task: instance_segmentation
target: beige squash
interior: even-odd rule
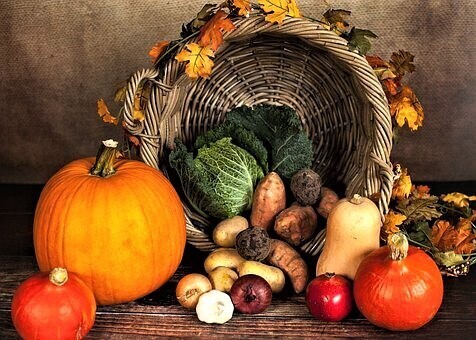
[[[338,201],[328,216],[325,245],[316,265],[316,276],[325,273],[333,273],[343,275],[353,280],[358,267],[363,258],[380,246],[380,241],[381,215],[376,205],[369,199],[356,194],[351,198],[345,198]]]

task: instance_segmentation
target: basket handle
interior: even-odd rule
[[[137,135],[141,133],[143,129],[143,123],[134,120],[133,116],[134,108],[135,96],[141,84],[144,80],[149,81],[157,82],[155,79],[159,74],[158,70],[154,69],[141,69],[143,70],[136,71],[130,78],[127,84],[126,92],[126,96],[123,108],[125,126],[128,131],[134,135]]]

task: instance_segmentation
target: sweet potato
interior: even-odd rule
[[[332,190],[331,189],[326,187],[321,187],[320,199],[316,207],[316,209],[317,213],[325,218],[327,218],[328,217],[329,213],[335,205],[339,199],[338,195]]]
[[[289,277],[294,290],[296,293],[300,293],[304,291],[307,285],[309,276],[307,264],[306,263],[295,249],[287,243],[281,240],[273,239],[271,243],[271,250],[266,260],[271,265],[281,269]]]
[[[273,172],[270,172],[260,181],[255,190],[253,200],[250,221],[251,226],[263,228],[268,231],[273,226],[275,218],[286,206],[286,196],[284,183],[277,173]]]
[[[312,237],[317,225],[317,215],[312,206],[303,206],[297,203],[295,203],[279,213],[275,220],[274,229],[277,235],[282,239],[294,246],[297,246]]]

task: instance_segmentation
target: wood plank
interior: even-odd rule
[[[394,338],[403,334],[382,330],[372,325],[355,310],[344,322],[334,323],[327,323],[316,320],[309,314],[305,306],[303,295],[297,296],[276,295],[272,304],[263,314],[251,316],[236,313],[232,320],[224,325],[209,325],[199,322],[193,311],[184,309],[175,301],[174,294],[175,285],[181,276],[196,269],[192,266],[183,264],[169,282],[151,295],[127,304],[99,307],[94,327],[89,336],[90,339],[99,338],[122,339],[131,338],[138,339],[154,336],[194,337],[199,336],[220,338],[249,337],[384,337]],[[434,319],[426,326],[416,331],[403,333],[412,337],[423,338],[433,336],[451,335],[457,338],[464,338],[476,331],[476,277],[473,270],[468,276],[457,278],[445,278],[445,295],[443,305]],[[36,263],[33,257],[0,257],[0,338],[12,338],[16,336],[10,318],[10,305],[13,292],[20,283],[37,270]]]

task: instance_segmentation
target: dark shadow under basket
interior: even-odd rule
[[[345,184],[347,197],[356,193],[366,196],[380,192],[378,206],[383,216],[387,211],[393,184],[392,166],[389,159],[392,145],[392,126],[386,97],[379,81],[364,57],[350,51],[345,40],[315,22],[299,18],[287,18],[282,25],[274,25],[264,21],[263,15],[235,20],[236,30],[225,35],[225,42],[216,54],[215,65],[209,79],[192,80],[184,73],[185,65],[172,58],[159,70],[154,69],[138,71],[129,81],[124,111],[126,126],[130,133],[141,138],[140,157],[148,164],[156,168],[166,163],[164,157],[167,149],[172,147],[174,138],[178,137],[189,145],[199,135],[223,121],[228,111],[240,105],[252,106],[259,104],[287,105],[296,110],[305,131],[312,140],[314,153],[313,169],[321,175],[324,183],[339,182]],[[189,243],[204,251],[212,251],[215,247],[206,227],[209,223],[193,213],[184,200],[187,219],[187,238]],[[134,96],[137,88],[145,82],[151,82],[152,88],[144,121],[138,122],[132,119]],[[314,256],[321,249],[325,234],[321,232],[303,246],[302,251]]]

